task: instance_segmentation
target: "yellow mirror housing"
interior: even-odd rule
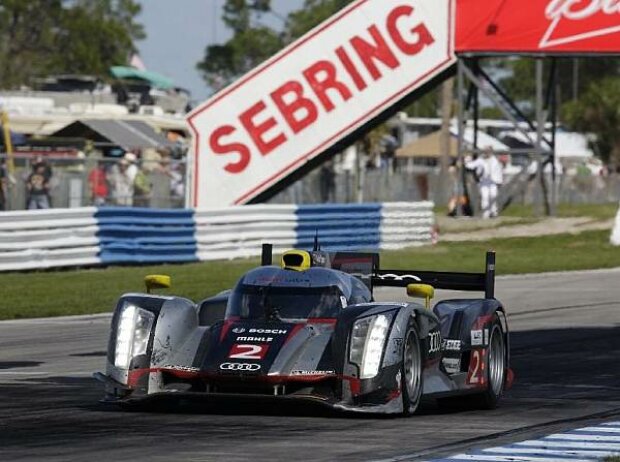
[[[171,277],[167,275],[148,275],[144,278],[144,282],[146,287],[147,293],[151,293],[155,289],[163,289],[171,287]]]
[[[417,298],[421,298],[425,299],[425,304],[427,309],[430,309],[430,301],[434,296],[434,287],[430,285],[426,284],[408,284],[407,287],[407,294],[411,297]]]
[[[309,252],[301,250],[291,250],[284,253],[281,258],[281,267],[287,269],[298,271],[305,271],[311,267],[311,257]]]

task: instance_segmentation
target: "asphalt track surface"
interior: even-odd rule
[[[496,411],[478,411],[467,409],[439,410],[430,402],[421,414],[410,418],[360,417],[326,413],[311,409],[212,405],[190,406],[167,412],[123,412],[100,405],[101,390],[90,374],[103,368],[109,316],[81,318],[0,322],[0,461],[146,460],[153,461],[337,460],[348,461],[392,460],[421,460],[466,450],[471,446],[483,447],[540,436],[548,433],[619,418],[620,401],[620,270],[499,278],[497,295],[507,307],[512,331],[512,358],[517,380]],[[380,299],[404,299],[401,289],[379,291]]]

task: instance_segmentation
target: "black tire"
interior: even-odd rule
[[[414,326],[410,326],[405,337],[403,347],[403,356],[401,368],[401,383],[403,411],[403,416],[408,416],[415,413],[419,406],[421,400],[423,389],[423,373],[422,352],[420,339]]]
[[[506,377],[506,367],[507,355],[505,334],[498,316],[490,327],[489,340],[489,347],[485,365],[485,374],[487,389],[483,392],[472,396],[473,403],[477,408],[490,410],[496,408],[504,389]]]

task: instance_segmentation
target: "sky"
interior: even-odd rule
[[[137,20],[145,26],[147,38],[137,43],[140,56],[148,70],[155,71],[173,79],[176,85],[190,90],[193,98],[198,102],[205,100],[211,92],[196,69],[196,63],[202,60],[206,46],[210,44],[223,42],[230,38],[230,33],[225,27],[220,18],[225,0],[140,0],[142,11]],[[290,11],[301,8],[304,0],[272,0],[272,9],[284,18]],[[281,28],[283,23],[274,15],[264,15],[261,21],[270,27]]]

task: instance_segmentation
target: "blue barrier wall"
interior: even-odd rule
[[[374,250],[379,249],[381,242],[382,204],[328,204],[326,205],[309,205],[299,206],[296,212],[297,224],[295,230],[298,236],[294,247],[302,249],[312,249],[317,234],[322,250],[350,250],[361,249]]]
[[[100,256],[102,264],[139,263],[172,263],[197,261],[194,214],[193,210],[168,210],[133,208],[99,208],[95,214],[99,229],[97,233],[100,243]]]
[[[126,264],[190,262],[259,256],[262,242],[272,243],[276,252],[292,248],[312,249],[317,231],[322,250],[365,250],[394,249],[431,243],[434,218],[432,202],[410,203],[309,205],[258,205],[233,207],[217,210],[168,210],[133,208],[93,208],[8,212],[0,215],[0,271],[26,270],[67,266],[84,266]]]

